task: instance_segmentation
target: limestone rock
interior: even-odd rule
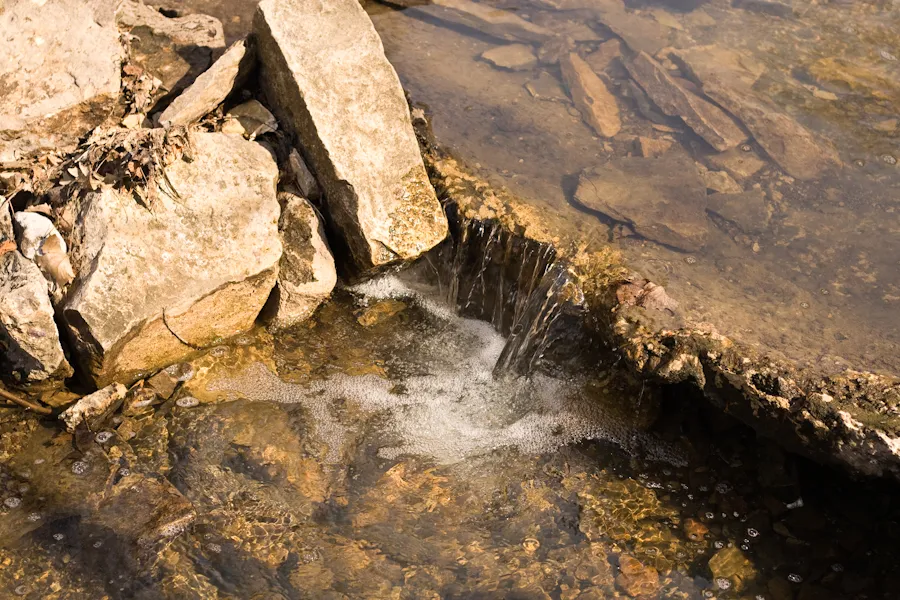
[[[257,136],[276,131],[278,127],[277,121],[270,111],[257,100],[251,100],[235,107],[228,111],[225,122],[222,128],[222,133],[232,133],[240,135],[253,141]]]
[[[553,31],[520,18],[513,13],[484,4],[463,0],[432,0],[426,4],[411,0],[398,0],[398,4],[409,7],[412,11],[422,13],[443,21],[472,28],[485,34],[503,40],[539,43],[554,37]]]
[[[54,310],[48,294],[47,283],[37,266],[14,248],[0,254],[0,373],[17,383],[36,383],[52,378],[65,378],[73,373],[65,358],[54,319]]]
[[[122,384],[114,383],[80,399],[72,406],[58,416],[65,424],[68,431],[74,432],[78,425],[87,420],[90,429],[94,430],[92,423],[101,421],[115,411],[124,399],[128,390]]]
[[[692,161],[681,153],[671,153],[655,159],[625,157],[613,159],[602,165],[581,173],[575,197],[577,203],[591,210],[602,213],[615,220],[629,224],[637,234],[650,240],[686,251],[696,251],[702,247],[708,234],[705,210],[706,190]]]
[[[759,156],[753,151],[745,151],[740,148],[735,148],[719,154],[715,154],[708,157],[710,163],[716,168],[725,171],[738,180],[741,181],[752,176],[765,166],[766,162],[759,158]]]
[[[218,133],[192,134],[193,162],[178,161],[166,167],[166,176],[179,197],[174,198],[161,191],[151,210],[145,209],[125,193],[111,188],[87,196],[78,218],[76,279],[61,309],[82,365],[100,386],[115,380],[128,383],[177,360],[199,347],[206,347],[250,328],[274,285],[282,249],[277,230],[279,210],[275,192],[277,167],[269,152],[256,143]]]
[[[812,179],[827,169],[840,166],[840,159],[833,147],[827,142],[818,138],[790,117],[785,114],[768,99],[758,95],[751,86],[763,70],[751,60],[734,51],[708,46],[675,51],[671,54],[690,74],[694,80],[700,82],[705,94],[740,120],[763,149],[789,174],[800,179]]]
[[[603,71],[616,59],[622,56],[621,42],[617,39],[613,38],[601,44],[598,49],[585,57],[585,60],[594,72],[599,73]]]
[[[164,101],[177,95],[212,65],[215,59],[226,48],[222,23],[217,19],[208,15],[196,14],[173,18],[167,17],[153,7],[132,0],[125,0],[117,6],[116,19],[119,29],[130,34],[129,62],[139,65],[148,75],[161,81],[160,91]]]
[[[296,149],[292,149],[289,155],[288,162],[293,182],[299,190],[301,196],[311,201],[318,201],[321,197],[321,190],[315,177],[310,170],[302,156]]]
[[[87,132],[108,119],[117,105],[120,85],[120,64],[123,53],[112,17],[113,0],[86,2],[82,0],[56,0],[49,2],[14,0],[0,14],[0,104],[0,165],[43,151],[72,149]]]
[[[487,51],[481,55],[483,59],[495,66],[501,68],[516,71],[533,69],[537,64],[537,58],[529,45],[521,44],[511,44],[504,46],[498,47]]]
[[[356,267],[362,270],[413,259],[442,241],[448,232],[446,218],[430,184],[411,123],[409,109],[397,75],[385,56],[381,41],[368,16],[356,0],[325,0],[317,4],[296,0],[264,0],[259,5],[254,22],[262,68],[260,80],[281,123],[297,134],[325,195],[328,218],[348,248]]]
[[[666,115],[679,117],[696,133],[717,150],[723,151],[733,147],[748,138],[731,117],[711,103],[687,90],[656,61],[645,53],[639,53],[633,60],[626,63],[626,67],[631,75],[653,101]]]
[[[656,594],[660,586],[659,575],[655,569],[644,565],[633,557],[623,554],[619,560],[620,573],[616,578],[616,584],[624,590],[629,596],[636,597],[652,596]]]
[[[188,124],[200,118],[217,107],[241,82],[251,69],[254,58],[252,50],[248,49],[246,41],[235,42],[206,72],[201,75],[159,115],[160,126],[167,127]]]
[[[277,298],[277,310],[273,322],[273,327],[279,329],[292,326],[309,318],[320,304],[329,297],[337,281],[335,263],[327,244],[323,227],[315,210],[309,202],[300,196],[288,191],[278,194],[283,207],[279,225],[284,252],[281,258],[276,294]]]
[[[575,105],[581,113],[584,120],[602,137],[613,137],[621,130],[621,123],[618,107],[615,98],[609,91],[601,79],[595,74],[584,60],[575,53],[571,53],[559,62],[564,80]]]

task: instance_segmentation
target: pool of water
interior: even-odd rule
[[[900,591],[895,571],[900,512],[893,487],[850,481],[785,453],[732,420],[710,412],[687,390],[656,391],[618,371],[615,363],[561,368],[539,362],[530,379],[493,371],[506,341],[486,323],[456,316],[438,290],[409,275],[391,276],[340,292],[308,324],[274,339],[262,329],[198,355],[179,370],[184,380],[169,401],[153,406],[132,405],[94,432],[69,434],[10,409],[0,419],[3,501],[0,510],[0,589],[5,597],[46,598],[773,598],[891,598]],[[195,519],[185,529],[157,509],[189,500]],[[147,530],[163,526],[181,534],[150,539]],[[157,488],[169,483],[183,496],[175,502]]]

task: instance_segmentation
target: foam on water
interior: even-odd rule
[[[339,462],[348,427],[333,416],[332,404],[339,399],[354,403],[365,413],[386,415],[384,428],[388,438],[400,440],[398,445],[381,448],[379,455],[387,459],[409,454],[429,457],[441,464],[451,464],[509,446],[527,454],[546,452],[583,439],[609,440],[627,450],[659,460],[682,463],[678,452],[649,435],[630,427],[625,417],[610,410],[611,406],[583,393],[583,382],[576,378],[560,379],[537,373],[528,378],[495,378],[492,372],[506,342],[488,323],[459,317],[427,293],[413,289],[393,275],[350,288],[372,300],[388,298],[414,299],[426,310],[447,323],[417,342],[416,356],[426,367],[426,373],[392,380],[372,375],[357,376],[341,375],[304,384],[285,383],[261,364],[253,364],[235,377],[213,381],[211,388],[254,400],[302,404],[310,411],[318,433],[330,448],[326,461]]]

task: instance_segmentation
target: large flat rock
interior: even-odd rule
[[[120,85],[120,64],[123,54],[113,16],[114,0],[54,0],[46,3],[27,0],[12,0],[0,14],[0,146],[0,164],[14,162],[37,152],[72,148],[82,136],[107,119],[117,103]]]
[[[279,207],[276,197],[277,166],[269,153],[259,144],[223,134],[199,133],[192,135],[193,161],[179,160],[166,168],[166,176],[180,197],[174,198],[161,191],[151,211],[136,202],[131,195],[110,188],[88,196],[77,219],[79,236],[74,246],[77,277],[61,309],[81,364],[100,387],[114,381],[127,383],[177,360],[197,348],[211,345],[250,328],[274,285],[282,249],[277,226]]]
[[[447,231],[446,219],[428,179],[411,124],[409,110],[398,77],[385,56],[380,38],[357,0],[327,0],[317,3],[294,0],[263,0],[254,21],[261,69],[260,81],[281,119],[298,137],[313,171],[324,189],[328,217],[346,245],[357,268],[366,269],[415,258],[444,239]]]

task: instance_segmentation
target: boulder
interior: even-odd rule
[[[15,383],[27,384],[68,377],[72,372],[61,347],[58,330],[54,318],[54,311],[48,292],[47,282],[38,267],[16,250],[11,250],[0,253],[0,373]]]
[[[626,223],[641,237],[688,252],[699,250],[705,242],[708,234],[706,211],[706,189],[692,160],[680,153],[670,152],[658,158],[615,158],[600,166],[587,170],[581,174],[574,201],[586,208],[603,214],[614,220]]]
[[[331,293],[337,281],[337,277],[334,260],[327,244],[323,227],[314,208],[307,200],[293,192],[287,191],[279,193],[279,199],[283,207],[279,225],[284,251],[279,264],[278,286],[276,290],[277,306],[272,325],[277,329],[293,326],[309,318],[315,310]]]
[[[12,0],[0,14],[0,148],[0,165],[13,162],[42,151],[72,149],[85,134],[108,119],[117,107],[120,87],[120,65],[123,55],[113,17],[114,0],[55,0],[51,2]]]
[[[563,79],[575,105],[584,119],[599,136],[610,138],[615,136],[620,130],[622,125],[617,104],[615,98],[609,91],[601,79],[595,74],[584,60],[573,52],[559,61]]]
[[[76,278],[61,309],[80,363],[100,387],[114,381],[129,383],[178,360],[195,349],[212,345],[250,328],[274,286],[282,250],[277,227],[279,208],[276,197],[277,165],[263,145],[219,133],[191,134],[192,161],[179,160],[165,168],[165,176],[178,197],[160,191],[151,211],[143,207],[127,192],[108,188],[87,196],[79,213],[74,244]]]
[[[140,66],[146,74],[159,80],[161,84],[155,101],[161,97],[163,102],[177,95],[194,81],[201,73],[205,72],[224,49],[225,43],[222,23],[212,16],[197,14],[174,18],[167,17],[154,8],[132,0],[123,0],[116,9],[116,19],[119,29],[130,34],[129,62]]]
[[[397,74],[385,57],[381,41],[368,16],[356,0],[325,0],[315,3],[298,0],[262,0],[254,21],[261,67],[260,81],[281,124],[296,133],[324,192],[329,222],[338,232],[357,268],[364,270],[416,258],[443,240],[447,233],[447,221],[425,171],[408,108]]]
[[[249,50],[245,41],[239,41],[234,44],[205,72],[200,76],[160,114],[158,121],[161,126],[168,127],[188,124],[199,119],[214,109],[227,98],[235,88],[239,86],[250,70],[254,59],[253,52]]]

